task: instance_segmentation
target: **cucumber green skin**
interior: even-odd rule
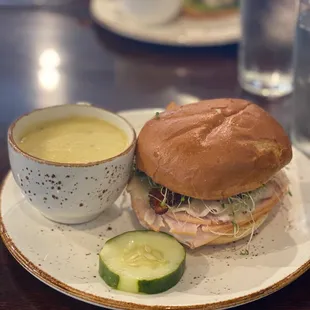
[[[177,269],[164,277],[157,279],[153,279],[149,281],[147,280],[142,280],[138,281],[138,292],[148,294],[155,294],[163,292],[171,288],[177,284],[183,276],[185,269],[185,256],[183,261]],[[120,279],[118,275],[109,270],[100,257],[99,260],[99,273],[101,277],[105,282],[106,284],[117,290]]]
[[[115,289],[117,289],[119,282],[119,276],[110,270],[99,256],[99,274],[101,277],[106,283],[106,284]]]
[[[184,249],[184,257],[182,262],[177,269],[164,277],[158,279],[146,280],[142,280],[138,281],[138,292],[148,294],[155,294],[160,293],[166,291],[174,286],[179,282],[183,275],[185,270],[186,258],[186,253]],[[117,289],[119,283],[120,277],[109,269],[103,261],[99,254],[99,273],[101,277],[105,282],[106,284],[115,289]],[[108,240],[106,243],[110,242],[125,234],[132,232],[141,232],[148,233],[148,230],[138,230],[136,231],[132,231],[123,233]],[[174,239],[171,235],[167,234],[168,233],[161,232],[167,236]]]
[[[146,230],[147,229],[143,230],[140,230],[128,231],[111,238],[112,239],[107,240],[105,244],[112,242],[113,242],[117,239],[124,235],[128,234],[129,233],[137,233],[135,232],[142,233],[146,233],[146,234],[150,232],[154,233],[153,232],[155,231],[150,230]],[[159,232],[157,233],[164,234],[168,237],[173,239],[176,240],[174,237],[165,232]]]
[[[142,293],[151,294],[155,294],[160,293],[166,291],[176,285],[180,280],[184,273],[185,269],[185,256],[184,259],[181,264],[176,270],[169,274],[164,277],[157,279],[153,279],[149,281],[146,280],[142,280],[138,281],[139,292]]]

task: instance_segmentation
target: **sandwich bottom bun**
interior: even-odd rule
[[[155,213],[153,209],[150,207],[148,194],[149,188],[143,183],[139,177],[134,176],[128,185],[127,190],[131,197],[132,208],[141,225],[147,229],[165,232],[173,236],[180,242],[192,249],[205,245],[217,245],[230,243],[252,235],[266,220],[271,210],[281,201],[288,190],[288,181],[283,170],[275,176],[265,185],[269,194],[268,197],[263,197],[255,202],[255,209],[250,214],[242,214],[236,218],[234,225],[231,220],[221,221],[216,221],[208,216],[201,218],[197,218],[187,214],[186,212],[182,212],[173,214],[170,210],[166,213],[161,215]]]
[[[211,245],[216,245],[227,244],[247,237],[251,235],[252,233],[252,228],[254,231],[256,230],[264,223],[268,216],[268,214],[262,216],[255,221],[254,228],[252,223],[248,223],[242,227],[240,227],[239,233],[235,237],[233,236],[220,236],[207,244]]]

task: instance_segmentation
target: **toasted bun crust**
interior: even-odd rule
[[[261,108],[250,102],[240,99],[214,99],[178,107],[173,110],[164,112],[146,123],[140,133],[137,143],[136,161],[138,169],[142,170],[156,182],[175,192],[198,199],[215,200],[229,197],[239,193],[253,190],[265,183],[277,172],[291,161],[292,155],[291,145],[288,137],[279,123],[270,115]]]

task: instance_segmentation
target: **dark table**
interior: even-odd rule
[[[219,48],[180,49],[156,46],[134,42],[116,36],[92,24],[88,18],[87,1],[80,0],[62,7],[39,9],[14,8],[0,9],[0,180],[4,177],[9,168],[6,146],[6,130],[11,121],[18,116],[33,109],[58,104],[75,103],[85,101],[114,111],[142,107],[163,107],[172,100],[181,103],[194,101],[198,98],[239,97],[250,99],[261,105],[274,115],[287,130],[289,113],[289,98],[271,101],[255,98],[242,92],[239,87],[236,78],[236,56],[237,46],[227,46]],[[0,310],[39,310],[98,309],[97,307],[88,305],[65,296],[44,285],[23,269],[12,257],[0,240]],[[294,283],[274,294],[259,301],[240,307],[240,309],[310,309],[310,273],[308,272]],[[60,57],[60,64],[56,72],[47,72],[42,65],[42,52],[51,56],[51,50],[58,53]]]

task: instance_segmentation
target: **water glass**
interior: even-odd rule
[[[297,10],[297,1],[293,0],[241,0],[241,18],[242,38],[240,43],[239,52],[238,76],[241,87],[247,91],[259,95],[269,97],[279,97],[289,94],[292,90],[292,64],[293,36],[296,22]]]
[[[292,129],[291,134],[293,143],[301,150],[305,153],[310,156],[310,0],[301,0],[298,19],[296,28],[296,32],[294,50],[294,90],[291,103],[292,103],[293,116]]]

